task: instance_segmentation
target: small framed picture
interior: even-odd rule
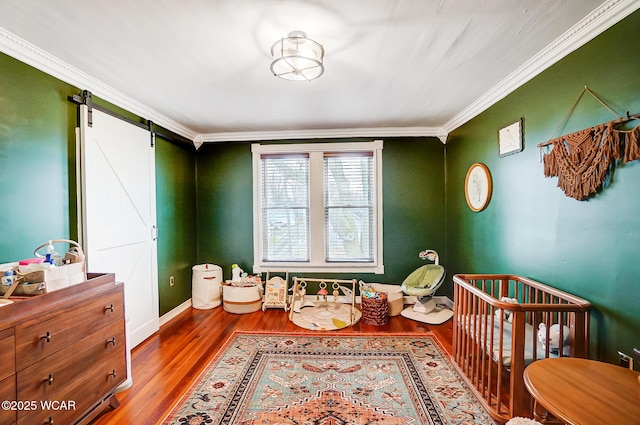
[[[522,119],[519,120],[503,128],[498,131],[499,147],[499,156],[501,157],[506,156],[520,152],[523,150],[523,136]]]
[[[465,196],[468,206],[472,211],[477,212],[484,210],[488,204],[492,193],[492,184],[490,172],[486,165],[481,163],[474,163],[468,169],[465,180]]]

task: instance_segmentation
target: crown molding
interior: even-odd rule
[[[85,73],[10,32],[0,26],[0,51],[22,62],[78,88],[91,91],[93,95],[146,119],[164,128],[189,139],[194,140],[198,133],[130,97],[99,80]]]
[[[444,132],[449,133],[478,115],[569,54],[593,39],[640,8],[640,3],[636,0],[611,0],[605,2],[534,56],[467,107],[443,125]]]
[[[446,142],[447,134],[441,127],[381,127],[379,128],[360,128],[326,129],[294,130],[270,131],[230,132],[222,132],[201,134],[198,140],[199,144],[210,142],[251,141],[282,140],[309,139],[353,138],[362,137],[437,137],[444,143]]]

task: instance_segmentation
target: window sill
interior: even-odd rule
[[[276,263],[272,264],[253,264],[253,274],[261,273],[265,273],[269,270],[286,270],[290,273],[365,273],[384,274],[384,265],[359,265],[355,263],[344,264],[340,265],[336,264],[304,264],[304,265],[297,263]]]

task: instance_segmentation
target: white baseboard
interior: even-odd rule
[[[173,309],[163,315],[159,319],[159,325],[160,327],[164,325],[181,313],[191,307],[191,298],[181,304],[177,306]]]

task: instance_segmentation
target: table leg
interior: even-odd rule
[[[533,415],[535,420],[545,425],[565,425],[565,423],[559,420],[547,411],[544,407],[539,404],[537,400],[534,399]]]

